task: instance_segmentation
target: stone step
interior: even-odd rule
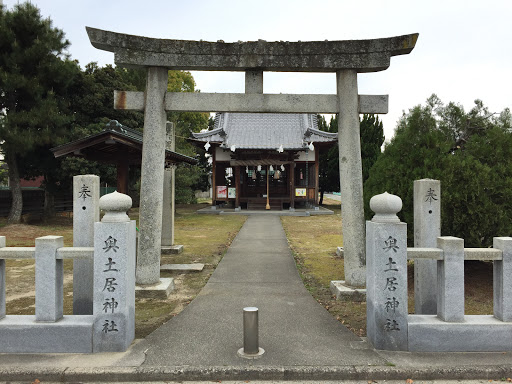
[[[162,246],[161,249],[161,254],[166,254],[164,255],[173,254],[179,254],[183,252],[183,245],[174,245],[170,246]]]
[[[350,287],[346,284],[344,280],[338,281],[330,281],[330,289],[332,294],[335,295],[337,300],[343,301],[362,302],[366,301],[366,289],[362,288],[359,289]]]
[[[187,272],[199,272],[203,270],[204,268],[204,264],[200,263],[194,263],[190,264],[165,264],[160,266],[160,270],[163,271],[168,271]]]
[[[249,200],[247,204],[247,209],[250,210],[265,210],[266,208],[266,200],[261,200],[253,201]],[[269,205],[270,205],[270,209],[275,210],[281,210],[282,208],[282,202],[280,201],[274,201],[270,200]]]

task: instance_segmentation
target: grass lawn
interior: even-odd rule
[[[136,304],[136,338],[143,338],[186,307],[205,284],[231,242],[245,221],[247,217],[230,215],[223,216],[213,215],[197,215],[195,210],[205,207],[204,203],[195,205],[181,205],[177,207],[175,219],[175,243],[184,245],[184,252],[179,255],[167,255],[162,257],[162,264],[171,263],[205,263],[205,269],[199,273],[177,273],[163,272],[161,277],[174,277],[176,289],[167,300],[147,299],[137,299]],[[35,276],[34,260],[6,260],[6,310],[8,315],[23,314],[34,314],[35,310],[34,282]],[[73,241],[72,218],[70,214],[64,214],[46,223],[33,223],[6,226],[6,218],[0,219],[0,235],[6,236],[7,246],[34,246],[34,238],[47,235],[64,235],[64,246],[72,246]],[[64,283],[64,314],[72,314],[72,260],[65,260],[64,265],[65,272]],[[132,209],[129,214],[132,219],[138,219],[138,209]]]
[[[330,280],[343,280],[344,272],[344,266],[342,257],[336,256],[336,248],[343,245],[341,223],[340,202],[324,198],[324,207],[334,211],[334,215],[302,217],[282,216],[281,220],[284,228],[298,268],[306,287],[315,299],[320,303],[337,319],[359,336],[366,336],[366,303],[343,302],[335,300],[330,291]],[[466,315],[483,314],[492,314],[493,309],[492,278],[492,263],[473,261],[467,261],[465,265],[465,311]],[[408,263],[408,273],[409,313],[414,313],[414,269],[413,262]]]

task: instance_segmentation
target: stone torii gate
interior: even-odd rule
[[[338,114],[339,153],[345,269],[345,282],[351,286],[365,286],[365,228],[363,206],[359,113],[388,113],[388,96],[358,95],[357,73],[382,71],[389,67],[391,57],[411,53],[419,34],[413,34],[380,39],[362,40],[307,42],[268,42],[264,41],[227,43],[223,42],[189,41],[150,38],[123,34],[86,27],[92,45],[99,49],[114,52],[116,66],[147,68],[146,92],[115,91],[114,108],[128,110],[145,110],[141,183],[139,256],[137,262],[137,283],[142,285],[159,284],[160,273],[161,230],[166,111],[212,112],[315,113]],[[167,70],[245,71],[245,94],[179,93],[167,92]],[[337,95],[263,94],[263,71],[286,72],[336,72]]]

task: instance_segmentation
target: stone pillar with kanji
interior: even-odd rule
[[[100,178],[95,175],[78,175],[73,177],[73,247],[92,247],[94,242],[94,226],[95,222],[99,221]],[[93,286],[94,266],[93,260],[87,259],[75,259],[73,262],[73,315],[92,315],[93,311]]]
[[[402,208],[402,202],[399,197],[386,193],[372,197],[370,201],[370,207],[375,214],[372,220],[366,222],[367,288],[367,334],[369,342],[377,349],[390,350],[408,350],[408,329],[407,274],[407,224],[401,222],[396,215]]]
[[[95,223],[94,234],[94,295],[93,312],[94,316],[93,347],[93,352],[117,352],[126,351],[134,339],[135,333],[135,269],[136,233],[135,220],[131,220],[126,213],[133,203],[129,196],[115,192],[101,197],[99,204],[105,214],[101,222]]]

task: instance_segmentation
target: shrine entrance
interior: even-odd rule
[[[216,172],[216,197],[212,202],[214,205],[220,202],[225,202],[234,207],[239,207],[243,210],[258,210],[267,209],[267,203],[270,209],[276,210],[289,209],[292,204],[290,196],[290,192],[291,188],[289,182],[290,164],[281,164],[276,170],[275,165],[241,166],[224,166],[219,162]],[[236,192],[237,192],[235,176],[237,172],[239,175],[239,186],[238,191],[240,196],[237,198]],[[226,187],[218,185],[223,182],[228,185]]]
[[[140,235],[136,277],[138,285],[150,285],[160,283],[161,228],[166,125],[166,111],[272,113],[320,113],[339,114],[338,136],[344,247],[345,282],[352,286],[364,286],[366,281],[365,234],[362,187],[362,176],[359,121],[359,113],[387,113],[388,96],[358,95],[357,74],[384,70],[389,67],[391,57],[411,53],[419,35],[413,34],[381,39],[341,41],[296,42],[272,42],[260,41],[235,43],[157,39],[117,33],[86,27],[92,45],[99,49],[114,52],[116,66],[147,68],[146,92],[115,91],[114,104],[116,109],[145,110],[143,155],[142,162],[140,219]],[[167,70],[245,71],[245,94],[185,93],[167,92]],[[335,95],[263,94],[263,71],[286,72],[336,72],[337,91]]]
[[[205,155],[212,167],[212,204],[234,208],[254,210],[262,209],[273,210],[293,209],[296,205],[309,208],[318,203],[319,187],[319,152],[327,150],[337,143],[337,134],[319,130],[316,114],[301,114],[225,113],[216,113],[214,127],[204,132],[192,133],[189,142],[206,151]]]
[[[215,205],[221,202],[226,202],[233,207],[238,207],[242,209],[255,210],[263,209],[280,210],[292,208],[296,206],[306,206],[318,204],[317,169],[314,163],[280,163],[275,161],[271,164],[263,165],[238,165],[233,167],[229,164],[218,163],[215,172],[216,197],[211,203]],[[237,189],[236,174],[239,174],[239,185]],[[226,187],[220,185],[219,183],[225,183]],[[239,194],[237,199],[237,190]]]

